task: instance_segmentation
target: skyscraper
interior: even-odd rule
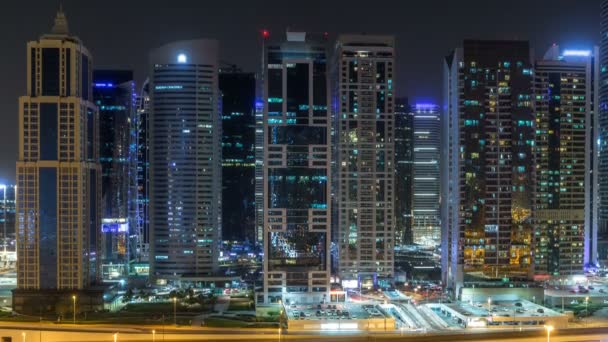
[[[138,206],[137,213],[137,234],[139,237],[137,242],[135,257],[140,262],[149,261],[149,246],[150,242],[149,215],[149,187],[150,183],[149,140],[149,104],[150,100],[149,93],[149,82],[146,78],[137,98],[137,126],[136,130],[137,134],[137,202]]]
[[[598,119],[598,143],[599,147],[598,166],[599,197],[598,212],[598,259],[605,263],[608,262],[608,0],[602,0],[601,4],[600,41],[599,61],[600,67],[600,76],[598,92],[599,94]]]
[[[255,241],[255,202],[254,193],[255,185],[254,181],[255,173],[255,103],[256,81],[254,73],[245,73],[235,68],[221,68],[219,76],[219,85],[222,96],[222,200],[223,207],[222,212],[222,235],[224,239],[243,241],[244,240]]]
[[[264,92],[264,161],[263,165],[264,195],[264,294],[260,293],[256,298],[258,302],[275,303],[282,299],[284,303],[297,302],[319,303],[329,299],[330,261],[329,251],[330,241],[330,182],[331,151],[330,146],[330,117],[328,109],[327,55],[324,42],[305,32],[287,32],[287,41],[266,46],[264,73],[265,87]]]
[[[218,248],[221,237],[221,128],[218,80],[218,45],[215,40],[197,40],[172,42],[150,52],[150,96],[149,131],[150,152],[150,207],[151,275],[157,283],[172,281],[177,282],[185,277],[203,277],[213,275],[217,269]]]
[[[534,217],[535,229],[535,244],[534,257],[535,275],[563,275],[581,274],[585,263],[595,263],[597,252],[597,183],[596,138],[594,138],[594,115],[597,111],[596,89],[597,69],[593,51],[569,50],[559,51],[559,46],[554,45],[535,66],[535,91],[534,102],[536,114],[536,180]]]
[[[395,233],[394,188],[395,169],[394,156],[395,143],[394,138],[394,83],[394,38],[390,36],[342,35],[337,38],[335,57],[335,102],[334,109],[335,158],[337,177],[336,192],[339,259],[339,273],[343,281],[357,280],[366,286],[392,282]]]
[[[117,273],[124,275],[127,271],[128,262],[136,251],[137,233],[137,169],[136,128],[137,123],[135,89],[132,71],[124,70],[94,70],[93,75],[93,98],[99,110],[100,120],[100,161],[102,168],[102,237],[101,241],[102,275],[104,279],[115,278]],[[110,268],[114,268],[116,264],[122,264],[124,268],[108,272]]]
[[[413,217],[412,210],[413,154],[413,116],[406,98],[401,99],[397,98],[395,101],[395,208],[395,246],[408,245],[412,243],[412,221]]]
[[[63,301],[69,303],[72,295],[77,295],[82,311],[100,303],[101,293],[88,290],[99,278],[100,195],[99,132],[99,118],[97,110],[92,101],[91,83],[92,77],[92,57],[79,39],[69,34],[66,17],[61,9],[57,14],[51,33],[43,35],[36,41],[28,42],[27,65],[27,95],[19,98],[19,151],[17,164],[17,246],[18,254],[17,281],[18,287],[13,293],[13,303],[15,311],[27,313],[54,312],[57,304]]]
[[[416,104],[413,109],[413,214],[412,235],[414,243],[427,246],[437,246],[441,244],[440,197],[440,148],[441,126],[439,111],[439,106],[431,104]]]
[[[442,208],[442,243],[444,282],[457,297],[464,282],[502,278],[528,279],[531,274],[532,215],[534,166],[533,162],[534,124],[531,53],[528,42],[522,41],[477,41],[465,40],[463,46],[454,50],[445,60],[445,119],[443,123],[443,169]]]

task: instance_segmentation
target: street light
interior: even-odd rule
[[[118,334],[118,332],[117,332],[113,334],[114,342],[117,342]]]
[[[588,308],[589,296],[586,296],[585,301],[586,308],[585,313],[585,326],[587,322],[587,321],[586,317],[589,316]]]
[[[544,327],[547,331],[547,342],[550,342],[550,334],[554,329],[555,328],[551,325],[545,325]]]
[[[3,239],[4,257],[6,257],[7,233],[7,199],[6,195],[7,187],[5,184],[0,184],[0,189],[4,190],[3,191],[3,213],[4,217],[3,226]]]
[[[26,333],[24,332],[22,332],[22,341],[25,342],[26,340]]]
[[[76,320],[76,297],[77,299],[76,295],[74,295],[72,296],[73,304],[73,324],[75,324]]]
[[[155,332],[156,334],[155,330],[152,330],[152,341],[155,342]]]
[[[174,307],[174,325],[177,325],[176,320],[176,302],[177,298],[175,297],[173,297]]]
[[[279,342],[281,341],[282,327],[282,316],[283,310],[282,301],[280,298],[278,302],[280,306],[279,323],[278,334],[278,338]]]
[[[488,297],[488,316],[491,316],[491,297]]]

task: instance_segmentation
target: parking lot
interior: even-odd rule
[[[465,327],[498,327],[508,325],[516,325],[525,326],[551,324],[557,327],[567,327],[568,317],[556,311],[528,301],[521,300],[519,301],[481,302],[462,302],[450,304],[434,304],[430,305],[436,313],[440,314],[441,317],[448,322],[456,322]]]
[[[395,329],[395,319],[377,305],[373,304],[365,304],[343,303],[341,304],[296,305],[289,305],[284,307],[289,329],[294,330],[384,330],[390,331]]]

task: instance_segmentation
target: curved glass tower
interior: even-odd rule
[[[150,138],[150,188],[151,276],[159,283],[191,277],[209,276],[215,273],[221,236],[221,125],[219,113],[218,66],[218,42],[202,39],[170,43],[152,51],[150,55],[150,115],[149,120]]]

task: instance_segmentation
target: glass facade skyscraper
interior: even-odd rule
[[[442,164],[443,175],[442,202],[442,243],[444,282],[457,297],[464,282],[505,278],[518,279],[530,279],[532,268],[532,222],[534,166],[533,150],[534,144],[533,77],[529,44],[524,41],[479,41],[465,40],[462,47],[457,49],[445,59],[445,118],[443,126],[444,138]]]
[[[537,275],[563,276],[581,274],[585,263],[595,263],[597,252],[597,199],[597,173],[594,132],[593,126],[597,103],[595,99],[596,65],[593,51],[578,52],[573,54],[572,50],[559,51],[559,46],[553,45],[545,55],[544,59],[536,62],[534,84],[535,90],[534,103],[536,119],[536,142],[535,146],[536,168],[536,180],[534,216],[535,230],[534,268]]]
[[[328,109],[327,57],[325,44],[313,35],[302,32],[287,32],[287,41],[267,46],[263,78],[265,82],[264,99],[264,176],[264,293],[258,294],[257,302],[275,303],[282,299],[284,303],[297,302],[319,303],[329,299],[330,261],[329,256],[330,234],[330,165],[331,161],[330,138],[330,117]]]
[[[412,243],[412,193],[413,171],[413,114],[410,109],[407,99],[403,98],[395,100],[395,220],[396,224],[395,231],[395,245],[398,246],[408,245]]]
[[[245,73],[239,70],[221,68],[219,76],[219,85],[222,97],[222,206],[222,235],[225,240],[255,241],[255,202],[254,193],[255,185],[254,181],[255,173],[255,102],[256,82],[255,73]]]
[[[214,275],[217,270],[218,251],[221,238],[221,125],[218,80],[218,42],[201,39],[167,44],[152,51],[150,55],[150,102],[149,106],[150,176],[150,230],[151,252],[150,275],[156,283],[178,282],[185,277],[202,277]]]
[[[366,286],[391,283],[393,274],[395,233],[394,189],[395,181],[395,143],[394,138],[395,116],[394,97],[395,87],[394,38],[390,36],[352,35],[342,35],[337,38],[334,67],[335,99],[334,126],[336,176],[335,193],[338,236],[339,273],[343,283],[357,281]]]
[[[137,124],[135,89],[132,71],[124,70],[94,70],[93,75],[93,99],[99,110],[100,116],[100,161],[102,168],[102,224],[101,255],[103,263],[122,263],[126,266],[122,273],[127,271],[127,264],[136,251],[137,239],[137,170],[136,128]],[[104,275],[104,280],[109,278]]]
[[[43,35],[39,40],[27,43],[27,95],[19,98],[19,152],[17,164],[17,249],[18,253],[17,288],[13,293],[13,303],[15,311],[27,313],[53,312],[60,298],[76,293],[84,300],[86,296],[84,291],[99,279],[99,260],[101,173],[99,161],[99,116],[93,101],[91,88],[92,72],[92,57],[81,41],[69,34],[65,14],[59,10],[51,33]]]
[[[440,156],[441,120],[438,106],[431,104],[416,104],[413,108],[413,191],[412,203],[413,212],[412,239],[414,243],[427,246],[437,246],[441,244],[440,197]]]

